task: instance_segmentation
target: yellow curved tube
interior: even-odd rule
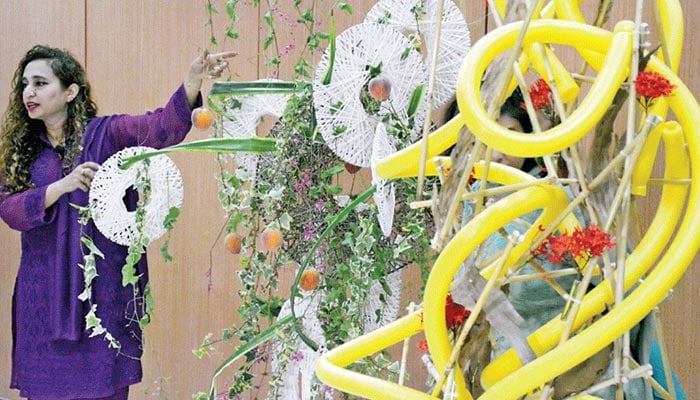
[[[508,351],[489,365],[482,375],[482,383],[487,390],[479,400],[512,400],[532,391],[590,357],[640,321],[659,303],[682,276],[700,248],[700,242],[696,239],[694,225],[700,218],[700,187],[696,178],[700,173],[700,107],[690,91],[671,70],[654,57],[649,67],[665,75],[677,88],[674,96],[668,98],[668,105],[680,122],[664,122],[651,134],[664,138],[666,154],[665,178],[670,181],[692,178],[691,185],[664,184],[658,210],[647,232],[626,260],[625,289],[630,290],[646,274],[645,280],[621,303],[600,319],[557,348],[563,328],[562,320],[555,318],[527,338],[538,358],[524,367],[513,351]],[[561,189],[544,184],[521,190],[501,200],[477,216],[459,232],[440,255],[426,286],[424,328],[436,366],[443,371],[452,350],[445,325],[445,298],[454,274],[471,250],[495,230],[520,214],[546,206],[540,218],[555,218],[569,199],[561,198]],[[370,399],[430,399],[434,397],[415,390],[346,370],[347,365],[420,332],[420,314],[414,313],[376,331],[338,347],[321,357],[316,372],[321,380],[341,390]],[[614,300],[609,281],[605,281],[585,296],[575,322],[575,330],[603,310]],[[630,50],[624,45],[614,43],[628,40],[604,31],[586,28],[579,32],[579,39],[586,39],[586,48],[600,54]],[[385,166],[383,172],[395,176],[416,176],[420,147],[416,148],[394,156],[393,162],[401,161],[404,165]],[[430,151],[438,154],[455,142],[458,133],[464,123],[460,117],[440,134],[442,150],[437,146]],[[488,179],[527,179],[501,171],[498,163],[491,165]],[[610,66],[612,58],[608,56],[600,75],[606,77],[624,70],[627,63],[617,65],[617,72]],[[667,18],[680,9],[676,1],[659,2]],[[547,22],[558,35],[560,27],[563,35],[575,35],[568,29],[576,24]],[[456,379],[460,399],[472,399],[461,380]],[[459,87],[476,84],[460,71]],[[406,166],[408,160],[414,163],[416,171]],[[470,110],[463,107],[464,101],[458,97],[461,110]],[[547,139],[564,142],[558,135]],[[596,116],[588,114],[593,124],[597,123]],[[478,163],[474,173],[481,175]],[[593,400],[593,395],[579,398]],[[487,49],[498,55],[500,50]],[[651,148],[657,151],[652,139]]]
[[[545,56],[550,67],[556,84],[563,103],[568,103],[576,99],[580,92],[580,88],[566,68],[550,48],[542,46],[540,43],[534,43],[525,47],[524,50],[539,75],[545,78],[547,77],[547,69],[545,65]]]
[[[645,235],[633,252],[626,260],[625,288],[629,290],[651,268],[672,236],[676,227],[676,222],[681,217],[688,189],[683,185],[665,185],[656,215]],[[665,123],[666,129],[664,136],[667,159],[666,179],[687,179],[689,164],[685,151],[685,143],[682,131],[677,123]],[[613,300],[613,294],[609,282],[605,281],[585,296],[574,323],[576,329],[604,310]],[[482,386],[489,389],[506,376],[518,370],[522,365],[515,352],[509,350],[491,363],[482,373]],[[564,325],[560,318],[555,318],[531,335],[528,340],[535,353],[540,356],[558,344]],[[620,327],[620,334],[630,328]]]
[[[441,373],[445,370],[452,349],[445,321],[445,308],[446,298],[453,278],[462,263],[477,246],[485,241],[501,227],[518,217],[535,210],[542,209],[542,213],[525,234],[525,240],[519,246],[529,247],[537,235],[542,234],[537,227],[550,225],[568,205],[568,195],[559,187],[542,185],[526,188],[498,201],[476,216],[455,235],[442,251],[437,259],[426,284],[424,299],[424,308],[429,311],[424,314],[424,324],[425,334],[436,369]],[[465,391],[465,383],[460,373],[456,372],[457,394],[462,395]]]
[[[381,160],[377,163],[376,172],[382,179],[389,179],[411,177],[418,176],[423,142],[419,141]],[[458,136],[460,131],[464,126],[464,122],[459,114],[430,134],[427,156],[428,160],[439,155],[457,142]]]
[[[391,346],[422,331],[422,311],[417,311],[394,322],[346,343],[324,354],[319,360],[315,369],[316,376],[323,382],[344,392],[369,399],[404,400],[421,400],[432,399],[428,395],[422,392],[384,380],[354,372],[345,368],[352,363]]]
[[[670,60],[665,60],[664,52],[657,52],[656,56],[668,66],[672,72],[677,73],[679,68],[684,32],[684,27],[682,10],[679,2],[659,0],[658,3],[665,41],[667,48],[665,54],[669,55]],[[646,196],[647,183],[651,175],[658,148],[660,134],[658,125],[650,134],[641,151],[638,162],[635,164],[632,176],[632,184],[631,193],[635,195]],[[649,112],[665,119],[667,112],[668,105],[665,99],[661,98],[650,108]]]
[[[565,122],[539,134],[527,134],[512,131],[500,125],[489,117],[481,100],[480,81],[485,70],[495,57],[510,48],[515,41],[522,24],[511,24],[498,29],[478,42],[467,55],[458,76],[458,87],[463,88],[456,93],[460,111],[465,123],[475,136],[489,146],[504,153],[522,157],[535,157],[555,153],[572,145],[592,129],[611,103],[617,89],[626,80],[631,51],[631,22],[618,23],[618,32],[614,35],[607,31],[575,23],[550,20],[532,22],[525,37],[527,43],[534,41],[546,42],[551,41],[572,46],[585,46],[608,54],[604,65],[587,95],[578,107]],[[557,35],[552,35],[552,30],[556,31]]]
[[[482,384],[500,395],[502,390],[527,391],[521,383],[514,382],[526,376],[528,380],[544,382],[560,374],[591,356],[642,319],[660,301],[681,276],[697,252],[700,242],[695,239],[691,225],[700,218],[700,193],[695,177],[690,187],[690,194],[685,216],[671,245],[644,283],[620,305],[607,315],[570,341],[546,354],[536,361],[511,374],[494,384],[496,375],[505,376],[510,368],[519,363],[513,352],[508,352],[491,364],[482,376]],[[700,108],[691,93],[678,78],[656,60],[651,60],[654,65],[677,86],[677,94],[668,100],[681,125],[670,123],[664,137],[667,149],[667,179],[685,179],[698,176],[700,169],[697,162],[700,155],[700,135],[698,123],[700,119]],[[628,258],[625,286],[628,290],[648,270],[665,247],[682,213],[684,201],[688,188],[683,185],[665,185],[657,214],[643,239]],[[579,313],[578,326],[603,309],[604,304],[612,301],[612,293],[608,282],[604,282],[585,297]],[[561,323],[555,319],[538,330],[529,339],[535,353],[542,354],[554,346],[561,332]],[[547,363],[550,372],[544,373],[540,363]],[[555,357],[551,354],[559,354],[557,361],[545,361]],[[508,398],[494,395],[483,399],[496,398]],[[583,348],[572,350],[576,343]],[[687,140],[687,154],[685,150],[684,136]],[[579,342],[587,339],[586,346]]]

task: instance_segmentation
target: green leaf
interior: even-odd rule
[[[87,247],[90,253],[100,257],[100,258],[104,259],[104,254],[99,250],[91,239],[87,237],[81,237],[81,243]]]
[[[233,20],[237,19],[235,11],[238,0],[228,0],[226,4],[226,12],[228,16],[231,20]]]
[[[180,209],[174,206],[170,208],[168,213],[164,219],[163,226],[168,230],[172,230],[176,221],[180,214]]]
[[[339,186],[327,185],[329,186],[325,186],[324,188],[326,192],[332,195],[339,195],[343,192],[343,188]]]
[[[338,3],[338,8],[342,10],[347,12],[348,14],[352,15],[353,11],[351,4],[345,2],[342,2]]]
[[[409,118],[414,116],[422,100],[425,89],[425,85],[421,84],[414,89],[411,96],[407,110],[407,115]]]
[[[292,94],[300,91],[295,82],[285,81],[280,82],[274,81],[246,81],[244,82],[215,82],[212,87],[209,93],[209,97],[221,97],[265,94]]]
[[[330,40],[329,59],[328,68],[321,82],[323,85],[327,85],[331,82],[334,65],[336,49],[336,32],[335,21],[333,13],[331,11],[330,24],[331,22],[330,31]]]
[[[215,380],[223,371],[239,359],[251,351],[273,339],[277,335],[277,331],[286,324],[292,322],[294,318],[291,314],[279,320],[251,340],[242,345],[226,360],[215,370],[211,382],[209,394],[209,400],[215,400],[216,396]]]
[[[286,230],[289,230],[291,226],[290,226],[292,218],[291,217],[288,212],[284,212],[280,217],[279,219],[280,227]]]
[[[326,179],[329,177],[336,175],[345,171],[345,170],[344,166],[335,166],[321,173],[320,178],[322,179]]]
[[[224,138],[212,138],[189,142],[167,147],[163,149],[151,151],[129,157],[124,158],[120,167],[126,170],[139,161],[146,160],[154,156],[168,153],[176,151],[201,152],[217,152],[222,153],[247,152],[257,154],[265,152],[271,152],[276,150],[276,140],[271,138],[250,137],[248,138],[237,138],[228,137]]]

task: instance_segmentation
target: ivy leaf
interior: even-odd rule
[[[375,78],[381,74],[383,66],[383,62],[380,62],[379,64],[375,66],[369,65],[365,68],[368,70],[369,74],[369,79]]]
[[[164,219],[163,226],[168,230],[172,230],[176,221],[180,214],[180,209],[174,206],[170,208],[168,213]]]
[[[99,250],[91,239],[86,237],[81,237],[81,243],[87,247],[89,252],[103,259],[104,259],[104,254]]]
[[[280,216],[279,221],[280,227],[286,230],[288,230],[292,227],[290,226],[292,219],[288,212],[285,212]]]
[[[341,10],[345,11],[349,14],[352,15],[353,11],[351,4],[344,2],[340,2],[337,7]]]
[[[235,11],[238,0],[228,0],[226,4],[226,12],[228,16],[231,20],[236,20],[237,18]]]

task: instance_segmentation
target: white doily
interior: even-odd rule
[[[314,104],[319,130],[328,145],[342,160],[361,167],[369,167],[372,149],[372,139],[379,116],[368,113],[361,102],[361,92],[366,86],[370,78],[370,68],[381,67],[381,75],[391,81],[391,96],[381,103],[383,113],[391,106],[402,121],[408,121],[407,113],[411,95],[415,89],[426,81],[426,69],[420,55],[406,37],[396,30],[385,25],[363,23],[349,28],[337,36],[335,59],[330,83],[326,85],[321,82],[329,67],[330,47],[326,50],[317,67],[314,82]],[[419,107],[414,117],[414,129],[410,134],[412,142],[422,128],[426,110],[424,105]]]
[[[372,184],[376,185],[376,190],[373,197],[378,210],[377,215],[378,221],[383,234],[388,237],[391,233],[394,219],[395,203],[395,187],[393,183],[387,185],[386,181],[378,176],[375,171],[379,161],[396,152],[396,148],[392,144],[387,134],[385,125],[381,122],[377,124],[372,144],[371,168],[372,174]]]
[[[460,67],[471,46],[469,29],[462,13],[452,0],[444,0],[443,18],[441,24],[434,97],[434,108],[438,108],[454,97],[456,89],[456,82]],[[437,35],[436,26],[437,0],[381,0],[370,9],[364,22],[386,24],[402,32],[407,35],[414,34],[420,37],[426,51],[425,63],[429,67],[431,62],[434,43]],[[424,12],[420,13],[414,10],[420,10],[420,3],[424,3]]]
[[[151,157],[147,167],[143,161],[124,171],[119,167],[124,158],[153,150],[149,147],[140,146],[126,148],[108,158],[96,173],[89,192],[89,204],[95,225],[103,235],[118,244],[127,246],[137,238],[135,211],[128,211],[123,199],[128,189],[136,187],[139,171],[150,179],[151,191],[149,200],[145,207],[144,234],[149,243],[165,234],[167,230],[163,223],[172,207],[180,208],[183,201],[183,188],[181,175],[177,167],[171,159],[164,155]]]
[[[224,136],[239,138],[251,137],[257,135],[257,129],[261,118],[268,115],[278,119],[283,113],[290,96],[289,94],[282,94],[275,93],[271,94],[261,94],[234,96],[238,108],[228,109],[223,124]],[[250,173],[254,180],[256,172],[258,156],[254,154],[244,153],[232,153],[231,156],[238,165]],[[281,80],[269,79],[263,79],[254,82],[282,82]]]
[[[381,284],[376,281],[372,283],[367,301],[364,306],[365,322],[364,327],[366,332],[370,332],[381,327],[393,322],[397,319],[401,302],[402,286],[402,270],[400,269],[387,275],[386,280],[387,285],[390,289],[391,293],[387,294]]]

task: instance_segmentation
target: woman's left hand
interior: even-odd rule
[[[202,82],[204,78],[211,79],[215,79],[220,77],[224,70],[228,68],[229,64],[228,59],[237,55],[236,51],[228,51],[210,54],[206,49],[204,52],[194,59],[189,69],[185,79],[185,89],[187,93],[188,100],[191,106],[193,105],[201,88]]]

